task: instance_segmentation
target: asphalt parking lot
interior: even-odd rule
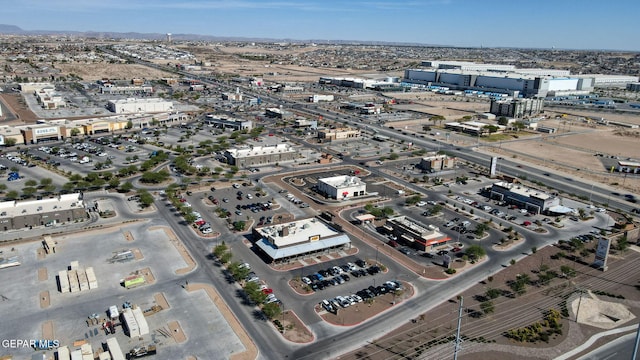
[[[97,326],[87,326],[86,319],[93,313],[106,317],[106,311],[110,305],[122,306],[123,302],[128,301],[139,306],[145,311],[155,304],[154,295],[163,292],[171,308],[147,317],[151,334],[144,336],[142,342],[128,338],[121,328],[117,326],[116,335],[124,352],[138,344],[158,344],[162,358],[178,358],[184,355],[186,347],[190,353],[199,358],[207,358],[213,353],[223,353],[242,352],[243,345],[214,305],[202,292],[189,293],[181,289],[181,282],[174,271],[187,265],[163,230],[149,226],[163,226],[162,221],[154,220],[121,227],[53,238],[58,242],[55,253],[39,258],[36,254],[41,246],[40,242],[25,243],[11,247],[0,247],[0,251],[17,255],[22,265],[1,270],[0,284],[2,299],[0,309],[3,313],[2,328],[0,334],[3,339],[42,339],[42,323],[47,320],[53,321],[55,336],[63,345],[71,345],[75,340],[86,339],[96,348],[106,341],[106,334]],[[98,282],[98,288],[74,293],[59,293],[57,286],[57,275],[60,270],[66,270],[71,261],[78,261],[81,268],[93,266]],[[148,267],[155,278],[154,283],[128,290],[120,285],[120,280],[133,272]],[[178,320],[187,336],[187,343],[177,347],[173,339],[162,336],[155,330],[167,327],[167,322]],[[107,260],[116,252],[131,248],[139,249],[143,259],[111,263]],[[40,308],[38,298],[43,291],[48,291],[51,305],[44,309]],[[12,354],[24,359],[33,353],[32,348],[11,350]],[[39,269],[46,269],[47,278],[39,281]],[[210,342],[210,336],[213,325],[218,341]],[[134,241],[129,241],[125,234],[129,234]]]

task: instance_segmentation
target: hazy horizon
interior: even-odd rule
[[[185,2],[158,0],[151,3],[117,0],[105,2],[70,0],[52,0],[45,2],[25,0],[4,7],[5,22],[27,30],[160,33],[189,34],[229,37],[329,41],[374,41],[462,47],[491,47],[590,50],[609,50],[640,51],[640,43],[632,40],[640,36],[640,30],[636,18],[640,10],[640,3],[626,0],[617,1],[614,7],[597,0],[573,1],[540,0],[526,3],[503,0],[474,1],[470,0],[381,1],[355,0],[347,2],[328,0],[320,4],[309,0],[291,1],[262,1],[252,0],[224,1],[193,0]]]

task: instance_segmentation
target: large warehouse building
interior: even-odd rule
[[[260,239],[255,244],[270,262],[280,263],[313,256],[343,249],[347,249],[351,247],[351,241],[347,235],[332,228],[323,222],[315,218],[307,218],[287,223],[254,228],[253,233],[256,239]]]
[[[167,112],[173,110],[173,103],[169,101],[166,101],[160,98],[146,98],[142,99],[134,98],[128,98],[126,99],[110,100],[107,105],[107,109],[117,114],[126,113],[140,113],[147,112],[151,113],[160,112]]]
[[[469,62],[443,61],[423,61],[422,65],[428,68],[422,69],[405,69],[404,82],[424,85],[445,86],[457,90],[474,90],[486,92],[501,92],[516,97],[537,97],[556,96],[576,94],[585,94],[592,91],[594,87],[621,86],[638,81],[638,76],[592,74],[580,75],[570,75],[569,70],[551,69],[516,69],[513,65],[491,64],[480,64]]]
[[[342,175],[338,176],[318,179],[317,190],[320,193],[332,199],[340,199],[344,200],[348,198],[362,196],[366,195],[366,183],[362,182],[358,177],[346,175]]]

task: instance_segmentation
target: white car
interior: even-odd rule
[[[209,234],[213,232],[212,228],[206,228],[200,231],[204,234]]]
[[[416,206],[421,207],[426,206],[427,204],[427,203],[423,201],[420,201],[416,203]]]
[[[310,285],[312,283],[310,279],[307,277],[303,277],[301,278],[302,282],[303,282],[308,285]]]

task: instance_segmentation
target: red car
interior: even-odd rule
[[[454,252],[458,252],[462,249],[459,247],[455,247],[451,250]]]
[[[216,205],[220,202],[215,198],[212,200],[213,204],[217,204]]]
[[[270,294],[274,293],[272,292],[274,291],[270,288],[265,288],[267,289],[262,289],[262,292],[267,295]]]
[[[198,220],[194,223],[199,226],[203,225],[207,222],[205,220],[201,219]]]

